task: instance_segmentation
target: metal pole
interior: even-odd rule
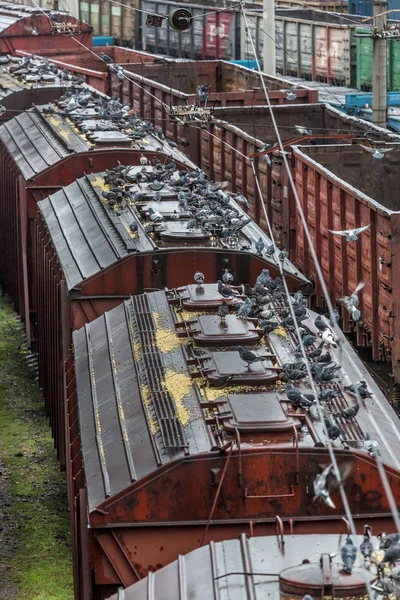
[[[380,39],[375,37],[373,40],[373,77],[372,88],[373,92],[372,107],[372,122],[376,125],[386,128],[387,116],[387,43],[386,39]],[[387,21],[387,14],[381,14],[386,12],[388,5],[386,0],[374,0],[373,9],[373,14],[378,16],[374,20],[375,31],[383,31],[385,25]]]
[[[274,76],[276,73],[275,46],[275,16],[274,12],[275,8],[275,4],[274,0],[263,0],[263,27],[264,31],[263,36],[263,72]]]

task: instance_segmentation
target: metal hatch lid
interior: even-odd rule
[[[275,432],[291,430],[294,427],[299,428],[301,424],[300,420],[294,417],[287,415],[283,407],[275,393],[242,393],[240,394],[229,394],[226,398],[227,403],[231,410],[232,416],[228,419],[224,421],[224,427],[229,430],[233,430],[237,429],[241,432]]]

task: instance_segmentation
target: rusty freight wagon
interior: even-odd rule
[[[354,290],[359,281],[365,281],[365,286],[360,296],[362,320],[355,324],[344,309],[342,315],[343,331],[354,331],[356,344],[371,348],[373,360],[386,360],[391,362],[395,379],[400,382],[400,340],[397,333],[400,327],[399,231],[400,206],[398,198],[400,150],[396,145],[387,145],[392,149],[381,161],[359,146],[342,145],[336,146],[294,148],[296,185],[328,288],[333,303]],[[300,221],[294,217],[293,228],[297,230],[296,244],[293,248],[292,256],[300,268],[316,281],[316,302],[321,308],[324,304]],[[357,242],[346,242],[344,238],[332,234],[327,230],[343,230],[356,228],[362,225],[369,225],[369,229],[361,235]]]
[[[276,600],[301,600],[311,591],[314,598],[329,597],[333,587],[336,596],[362,600],[368,596],[365,580],[372,582],[377,576],[374,568],[366,570],[366,564],[359,553],[350,575],[343,572],[340,551],[347,539],[339,527],[336,534],[318,535],[292,535],[288,527],[284,532],[273,536],[254,537],[248,532],[235,540],[227,540],[200,547],[177,560],[126,589],[121,588],[107,600],[202,600],[216,598],[224,598],[228,600],[248,600],[272,598]],[[380,555],[378,538],[370,535],[367,529],[367,539],[371,540],[375,559]],[[357,536],[352,542],[359,549],[365,536]]]
[[[259,73],[245,67],[224,61],[203,61],[194,63],[190,61],[170,61],[165,64],[138,64],[122,65],[129,79],[119,80],[115,71],[110,68],[111,86],[112,94],[119,96],[121,102],[133,105],[138,113],[164,127],[168,136],[176,142],[181,150],[187,154],[189,158],[198,164],[202,158],[199,142],[199,131],[194,127],[180,124],[178,119],[171,118],[171,107],[182,107],[203,104],[199,98],[197,88],[202,85],[209,85],[207,105],[213,110],[217,107],[231,107],[265,105],[265,95],[261,86]],[[287,90],[291,87],[290,83],[278,77],[263,75],[265,83],[270,91],[270,103],[279,105],[293,102],[287,99]],[[294,102],[303,104],[318,102],[318,91],[309,89],[299,84]]]
[[[254,535],[274,534],[276,526],[299,533],[336,533],[344,516],[339,491],[332,492],[330,507],[314,499],[313,480],[330,462],[322,421],[287,397],[282,378],[299,345],[294,335],[282,320],[282,308],[272,291],[265,291],[275,325],[264,337],[256,319],[246,320],[231,311],[224,319],[217,312],[223,300],[215,283],[137,295],[73,334],[74,358],[67,363],[69,465],[68,476],[73,530],[77,599],[104,598],[119,586],[126,586],[207,542],[236,538],[244,532]],[[344,343],[342,360],[337,349],[329,348],[334,364],[341,360],[337,379],[328,384],[338,395],[331,401],[324,402],[324,420],[336,428],[335,453],[346,484],[346,493],[359,533],[367,522],[377,530],[393,531],[393,520],[374,459],[367,450],[366,432],[379,442],[382,459],[395,497],[400,493],[400,426],[398,418],[348,343]],[[356,401],[345,387],[359,377],[358,368],[371,394],[354,419],[346,421],[341,414]],[[307,311],[304,325],[314,331],[315,312]],[[304,390],[309,386],[304,380],[294,385]],[[328,385],[316,383],[319,395]],[[251,361],[244,352],[242,345],[251,350]]]
[[[49,49],[44,55],[48,59],[50,63],[54,63],[59,69],[66,69],[74,75],[85,76],[85,82],[101,92],[108,94],[110,91],[110,72],[108,64],[103,61],[99,56],[102,51],[113,59],[114,63],[120,63],[129,64],[155,62],[160,62],[164,63],[171,60],[165,57],[160,57],[144,52],[114,46],[110,47],[94,47],[89,50],[83,49],[80,45],[76,44],[76,48],[72,49],[70,48],[63,51],[56,48]],[[16,56],[29,56],[30,53],[17,49]]]
[[[3,282],[14,301],[17,310],[26,323],[29,338],[30,311],[34,308],[33,304],[35,275],[34,268],[36,203],[51,193],[70,183],[83,174],[113,168],[119,162],[127,164],[139,164],[141,155],[151,158],[155,155],[164,160],[168,157],[176,159],[179,165],[195,166],[182,154],[168,145],[161,133],[151,132],[137,119],[137,134],[132,132],[128,123],[123,129],[110,120],[101,120],[92,106],[81,107],[65,115],[66,108],[50,105],[32,108],[0,126],[1,217],[0,234],[0,270]],[[88,92],[96,103],[107,98]]]
[[[35,105],[47,104],[58,100],[73,83],[60,79],[60,71],[51,71],[48,67],[40,80],[29,81],[29,75],[30,73],[26,67],[26,62],[29,56],[30,67],[33,72],[37,69],[41,61],[40,57],[32,59],[30,54],[25,53],[26,57],[21,59],[9,57],[2,57],[0,73],[0,105],[7,110],[1,112],[0,117],[0,122],[7,121]],[[32,79],[40,76],[35,74]],[[25,79],[28,74],[28,80]]]
[[[232,269],[245,281],[252,283],[264,265],[276,275],[278,271],[275,262],[257,253],[255,246],[260,237],[268,248],[271,242],[231,199],[231,210],[237,211],[245,226],[237,234],[226,240],[215,237],[218,233],[207,224],[200,231],[187,211],[180,211],[177,187],[173,183],[145,182],[156,170],[149,165],[145,168],[132,168],[130,177],[135,177],[134,173],[142,175],[140,186],[132,185],[134,199],[140,192],[141,202],[115,210],[104,196],[110,194],[109,186],[104,184],[103,174],[95,174],[78,180],[39,203],[36,281],[37,301],[37,343],[39,358],[40,381],[62,465],[64,464],[64,406],[63,365],[71,345],[71,332],[92,321],[127,298],[146,289],[161,289],[167,285],[179,286],[191,278],[196,271],[202,272],[208,281],[218,281],[225,269]],[[308,281],[285,260],[285,266],[291,288]],[[153,209],[166,220],[152,224],[148,209]]]
[[[50,49],[61,51],[66,50],[74,51],[78,43],[73,38],[86,46],[90,47],[92,43],[92,27],[88,24],[78,20],[64,12],[52,11],[35,6],[27,6],[5,2],[0,2],[0,54],[10,54],[15,56],[17,50],[23,50],[40,54]],[[52,12],[52,20],[47,16]]]
[[[263,211],[250,162],[245,156],[249,157],[262,150],[265,144],[276,145],[276,135],[272,125],[269,111],[267,107],[219,108],[214,111],[213,119],[207,126],[208,131],[198,132],[201,137],[201,166],[211,179],[229,180],[232,191],[241,191],[249,201],[248,213],[263,229],[267,230]],[[293,164],[292,145],[300,140],[304,142],[334,144],[341,138],[362,138],[366,132],[371,140],[400,141],[400,136],[357,118],[351,117],[326,104],[306,104],[278,106],[274,107],[274,113],[281,136],[289,155],[289,161]],[[296,225],[294,200],[280,152],[271,148],[269,156],[271,160],[267,162],[265,157],[255,157],[255,163],[267,211],[278,245],[292,250],[296,242]],[[299,132],[299,128],[308,130],[306,136]]]

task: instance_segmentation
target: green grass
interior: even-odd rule
[[[45,416],[41,393],[26,364],[26,351],[23,332],[7,299],[0,297],[0,460],[3,466],[3,479],[6,483],[8,535],[16,547],[0,556],[1,574],[7,572],[18,588],[15,596],[16,600],[73,600],[73,588],[71,545],[67,504],[65,475],[60,473],[52,438]]]

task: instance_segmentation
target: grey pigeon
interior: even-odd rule
[[[313,483],[314,495],[315,493],[314,500],[319,497],[323,500],[326,505],[333,509],[335,508],[335,505],[330,497],[327,482],[328,477],[333,469],[333,464],[329,464],[320,474],[317,474]]]
[[[261,237],[258,237],[260,238],[256,241],[255,246],[257,253],[261,255],[263,254],[263,251],[265,247],[265,245]]]
[[[396,543],[391,545],[386,549],[385,554],[381,562],[382,563],[394,563],[400,560],[400,543]]]
[[[232,283],[234,278],[232,273],[227,269],[225,269],[223,274],[222,276],[222,280],[224,284],[230,284]]]
[[[360,551],[364,559],[370,558],[374,549],[373,545],[371,541],[371,530],[369,526],[365,524],[364,529],[364,535],[363,540],[360,545]]]
[[[222,296],[226,298],[231,297],[237,295],[236,292],[227,286],[223,285],[222,281],[220,280],[219,279],[217,283],[218,285],[218,291]]]
[[[345,420],[350,420],[354,419],[357,415],[359,411],[360,406],[357,402],[356,404],[343,410],[339,413],[334,414],[335,417],[339,416],[343,418]]]
[[[367,230],[370,226],[370,224],[367,225],[362,227],[346,230],[333,231],[335,230],[327,230],[331,233],[338,236],[345,237],[346,241],[349,242],[358,241],[358,238],[360,234]]]
[[[265,357],[260,357],[255,354],[252,352],[247,350],[242,346],[237,346],[236,348],[239,353],[241,359],[246,363],[248,368],[250,368],[250,365],[257,362],[261,362],[267,360],[267,358]]]
[[[341,550],[341,556],[343,563],[343,569],[346,573],[351,574],[356,558],[357,553],[357,549],[349,535],[346,541]]]
[[[205,281],[205,277],[203,273],[201,272],[196,272],[194,275],[194,280],[195,282],[198,286],[199,287],[203,285]]]

